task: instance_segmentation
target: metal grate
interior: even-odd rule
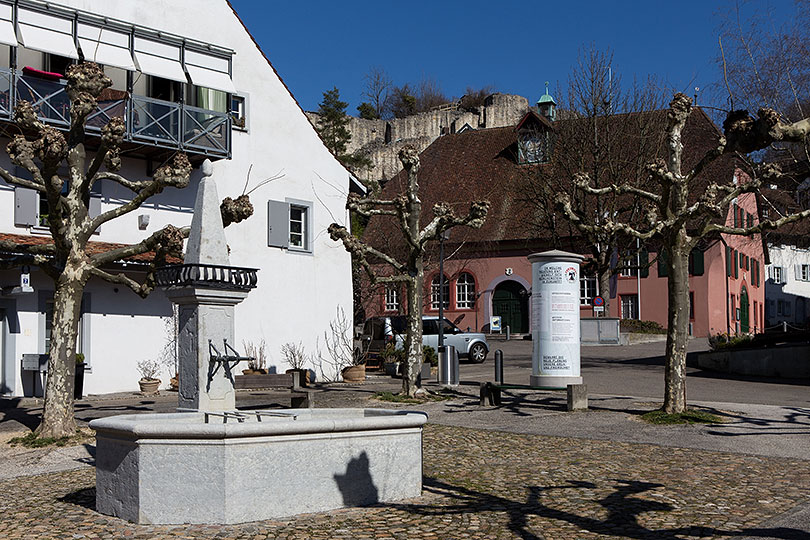
[[[155,273],[155,280],[157,285],[162,287],[200,285],[210,287],[236,289],[251,289],[256,287],[257,281],[257,269],[201,264],[184,264],[182,265],[171,265],[158,268]]]

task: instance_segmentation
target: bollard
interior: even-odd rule
[[[507,325],[506,328],[506,341],[509,341],[510,339],[510,332],[511,330],[509,325]]]
[[[459,370],[458,355],[454,346],[448,345],[439,348],[439,362],[437,374],[437,382],[442,385],[446,385],[455,386],[459,384]]]
[[[503,384],[503,353],[501,349],[497,349],[495,352],[495,384],[499,385]]]

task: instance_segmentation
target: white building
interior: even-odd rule
[[[352,314],[350,258],[341,245],[331,241],[325,229],[332,222],[346,223],[345,203],[352,177],[328,151],[290,93],[226,0],[141,0],[123,3],[106,0],[61,0],[54,2],[0,0],[0,123],[9,134],[15,99],[34,99],[43,118],[55,126],[65,126],[67,111],[63,80],[40,72],[63,73],[67,64],[82,56],[102,64],[115,85],[99,98],[100,113],[88,120],[88,130],[99,129],[108,116],[127,116],[127,135],[122,173],[130,179],[145,179],[172,154],[183,149],[195,165],[191,185],[185,190],[170,189],[148,201],[140,210],[104,224],[96,241],[134,244],[166,224],[189,225],[202,160],[212,159],[220,197],[241,195],[247,185],[256,212],[249,220],[226,228],[232,266],[259,268],[259,285],[236,310],[236,346],[241,349],[243,341],[266,342],[269,365],[284,370],[280,349],[284,343],[300,343],[309,355],[323,348],[324,334],[339,309]],[[143,301],[127,288],[92,280],[85,291],[79,348],[90,367],[85,379],[85,394],[137,390],[137,361],[157,358],[166,341],[165,320],[171,316],[171,305],[159,290]],[[49,336],[49,303],[54,288],[50,279],[31,267],[32,293],[13,288],[20,284],[21,270],[0,270],[0,395],[30,395],[35,373],[20,370],[24,353],[46,353]],[[49,239],[48,230],[41,226],[39,194],[0,182],[0,237]],[[90,210],[105,211],[132,195],[118,184],[102,182]],[[13,253],[0,253],[0,263],[13,264]],[[139,264],[135,261],[123,265],[124,270],[138,272]],[[0,166],[12,167],[2,151]],[[92,153],[93,133],[86,144]],[[166,382],[168,369],[160,375]]]
[[[768,245],[771,264],[767,268],[765,319],[768,326],[773,326],[785,322],[792,326],[801,327],[805,326],[810,316],[810,250],[805,248],[798,248],[793,245]]]

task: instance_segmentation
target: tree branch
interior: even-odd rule
[[[722,233],[734,235],[750,236],[770,230],[776,229],[784,225],[805,219],[810,218],[810,209],[798,213],[794,213],[775,220],[765,220],[751,227],[727,227],[727,226],[713,223],[708,225],[704,228],[704,235],[714,233]]]
[[[139,243],[120,247],[105,252],[92,255],[89,257],[93,266],[97,268],[113,262],[121,260],[152,251],[162,250],[166,253],[182,256],[183,240],[188,237],[190,229],[186,227],[179,229],[168,224],[167,226],[151,235]]]
[[[355,237],[343,226],[333,222],[328,228],[330,238],[334,241],[341,241],[348,252],[356,256],[363,267],[372,278],[372,282],[376,281],[371,270],[371,265],[368,260],[368,255],[378,258],[391,266],[398,272],[405,273],[408,268],[397,261],[392,257],[364,243]]]
[[[93,275],[111,283],[123,285],[128,287],[135,293],[144,298],[151,292],[152,288],[145,283],[140,283],[134,280],[122,273],[112,274],[93,266],[90,271]]]

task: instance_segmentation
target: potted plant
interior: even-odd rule
[[[74,391],[74,399],[81,399],[83,396],[83,386],[86,363],[84,362],[85,358],[82,353],[78,353],[75,355],[76,363],[75,368]]]
[[[290,367],[285,373],[290,373],[299,372],[299,382],[301,386],[307,386],[311,381],[310,374],[310,370],[306,368],[307,359],[304,348],[300,342],[297,345],[291,342],[282,345],[281,350],[284,360]]]
[[[138,362],[137,367],[141,377],[139,381],[140,390],[142,395],[155,395],[159,393],[158,389],[161,381],[156,376],[160,369],[160,364],[155,360],[143,360]]]
[[[385,374],[396,377],[399,373],[399,367],[404,359],[405,353],[403,349],[396,347],[394,343],[388,343],[385,348],[381,353]]]
[[[268,374],[266,367],[266,345],[263,339],[257,344],[251,341],[243,341],[246,356],[251,358],[248,362],[248,368],[241,372],[245,375]]]

